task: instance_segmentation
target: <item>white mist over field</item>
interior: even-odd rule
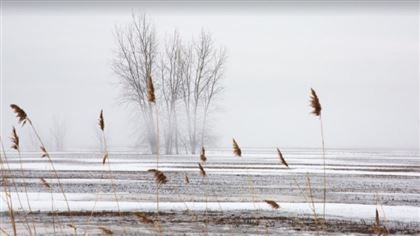
[[[392,9],[388,7],[328,7],[324,8],[283,6],[265,7],[233,7],[222,10],[217,7],[203,8],[164,7],[143,5],[118,7],[95,5],[77,7],[58,4],[53,6],[32,4],[23,8],[6,2],[1,8],[1,137],[6,141],[16,120],[8,105],[14,102],[26,110],[44,137],[48,138],[55,119],[60,119],[67,128],[65,148],[71,150],[96,146],[97,115],[103,108],[111,148],[133,146],[139,138],[136,111],[120,102],[118,80],[111,67],[116,48],[115,27],[129,23],[131,14],[147,14],[155,25],[160,40],[177,29],[183,38],[190,39],[204,29],[212,33],[215,43],[227,49],[226,72],[224,78],[224,91],[210,120],[210,125],[217,138],[214,146],[226,147],[231,145],[231,138],[235,137],[243,147],[320,147],[318,119],[309,114],[309,88],[316,89],[323,107],[326,147],[377,148],[417,148],[419,125],[419,26],[418,9],[401,6]],[[21,131],[23,144],[28,145],[27,128]]]

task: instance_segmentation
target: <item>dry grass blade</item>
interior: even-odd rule
[[[40,177],[41,182],[47,189],[51,189],[51,186],[49,184],[44,178]]]
[[[279,209],[280,207],[275,201],[269,200],[264,200],[264,202],[265,202],[269,205],[274,209]]]
[[[321,105],[319,101],[319,99],[315,91],[311,88],[310,106],[314,109],[313,110],[311,113],[317,116],[320,116],[321,114]]]
[[[27,116],[26,112],[17,105],[13,104],[10,105],[10,106],[14,111],[16,114],[17,119],[18,117],[18,123],[22,123],[22,126],[25,125],[25,124],[27,120]]]
[[[241,155],[242,153],[240,148],[235,139],[233,139],[233,153],[237,156],[241,157]]]
[[[99,118],[99,125],[102,131],[104,131],[104,125],[105,127],[103,115],[103,110],[101,110]]]
[[[205,155],[205,148],[203,147],[202,146],[200,156],[200,160],[204,163],[205,163],[207,159]]]
[[[166,184],[168,180],[167,179],[166,175],[162,172],[158,170],[154,169],[149,169],[148,172],[153,172],[154,174],[156,183],[160,185],[165,184]]]
[[[105,164],[107,159],[108,159],[108,152],[106,152],[103,157],[103,162],[102,160],[103,164]]]
[[[189,176],[185,174],[185,181],[188,185],[190,182],[190,181],[188,177]]]
[[[104,227],[98,227],[102,232],[104,235],[113,235],[113,231],[111,231],[111,230]]]
[[[206,173],[204,169],[200,163],[198,163],[200,171],[200,175],[204,177],[206,176]]]
[[[280,159],[283,164],[287,167],[289,167],[287,163],[282,154],[282,153],[278,147],[277,150],[277,151]]]
[[[149,74],[147,81],[147,97],[149,102],[155,103],[155,96],[154,87],[152,79],[152,78]]]
[[[42,152],[42,156],[40,157],[49,157],[49,155],[45,147],[43,146],[40,147],[40,148]]]
[[[17,151],[19,151],[19,138],[16,131],[15,127],[13,127],[12,132],[11,141],[13,145],[10,147],[16,150]]]
[[[142,223],[147,224],[154,224],[154,220],[150,219],[148,216],[143,213],[135,213],[136,216]]]

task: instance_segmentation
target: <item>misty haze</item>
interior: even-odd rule
[[[0,133],[1,153],[1,235],[327,235],[389,235],[420,235],[419,144],[419,9],[418,1],[377,1],[366,4],[355,1],[315,2],[204,2],[200,3],[176,1],[164,2],[45,2],[1,1]]]

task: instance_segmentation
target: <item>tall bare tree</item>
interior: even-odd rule
[[[165,151],[168,155],[174,152],[179,153],[179,148],[187,143],[188,148],[191,153],[196,153],[197,147],[204,144],[207,132],[207,119],[215,99],[222,89],[221,82],[225,60],[225,54],[224,50],[216,48],[209,33],[202,31],[197,40],[189,43],[183,42],[176,30],[167,42],[161,47],[162,52],[158,53],[157,41],[155,35],[155,30],[146,17],[137,17],[133,16],[131,24],[126,28],[117,30],[118,53],[114,63],[114,71],[120,78],[120,83],[123,89],[123,101],[133,104],[138,107],[142,118],[142,126],[145,130],[147,142],[152,153],[157,151],[157,134],[154,128],[154,115],[151,103],[147,102],[147,81],[149,77],[155,78],[156,93],[159,97],[157,107],[162,107],[164,116],[161,120],[165,123],[163,135]],[[179,121],[185,119],[184,123]]]
[[[180,97],[182,86],[182,74],[184,65],[183,56],[183,47],[180,36],[176,30],[171,39],[167,42],[162,56],[160,65],[161,85],[161,93],[163,97],[167,123],[165,127],[165,148],[166,154],[172,154],[174,148],[177,155],[179,152],[179,131],[178,127],[177,104],[180,99]]]
[[[185,53],[185,63],[183,75],[183,81],[182,98],[184,103],[188,122],[187,123],[188,137],[191,153],[195,154],[199,143],[199,138],[200,124],[201,126],[201,144],[203,145],[205,134],[205,127],[207,120],[208,112],[212,102],[221,90],[220,81],[223,75],[223,67],[225,60],[225,54],[224,50],[220,50],[220,52],[214,47],[211,35],[203,31],[202,32],[198,40],[192,43]],[[203,109],[203,114],[199,111]]]
[[[116,34],[118,45],[118,49],[117,56],[114,61],[114,72],[121,78],[120,83],[123,88],[123,101],[135,104],[139,109],[142,120],[142,124],[146,130],[146,139],[152,153],[156,153],[156,132],[153,123],[154,121],[152,105],[147,100],[147,81],[149,77],[154,77],[154,74],[157,61],[157,44],[154,27],[145,16],[137,17],[133,15],[131,24],[126,29],[118,28]]]

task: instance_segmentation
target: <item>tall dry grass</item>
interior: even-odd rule
[[[32,121],[28,116],[26,112],[16,104],[11,104],[10,106],[13,111],[18,119],[18,123],[22,125],[22,127],[27,123],[29,124],[32,129],[32,131],[35,135],[37,139],[40,144],[40,148],[42,153],[41,157],[43,158],[46,157],[50,165],[54,175],[56,179],[61,192],[64,198],[66,204],[67,210],[69,213],[70,220],[72,221],[72,215],[67,196],[64,190],[64,188],[60,180],[60,178],[52,160],[50,155],[47,150],[46,147]],[[77,236],[77,232],[75,228],[74,231]]]
[[[5,194],[5,198],[8,209],[9,214],[10,222],[12,226],[13,234],[15,236],[17,236],[17,229],[16,225],[15,212],[13,206],[13,202],[11,196],[10,185],[6,171],[7,171],[6,166],[6,160],[7,162],[4,146],[1,137],[0,138],[0,142],[4,156],[5,159],[3,161],[2,153],[0,153],[0,165],[2,177],[3,186]]]
[[[322,109],[319,99],[314,89],[311,88],[310,95],[310,105],[312,109],[312,114],[319,118],[320,124],[320,129],[322,145],[323,165],[323,213],[323,217],[325,220],[326,208],[326,194],[327,190],[326,169],[326,163],[325,152],[324,135],[322,117],[321,111]]]
[[[25,181],[26,176],[24,171],[21,153],[20,146],[20,140],[16,130],[15,127],[13,127],[11,137],[10,137],[12,144],[11,148],[17,151],[18,155],[19,162],[21,174],[22,176],[22,183],[24,187],[25,197],[26,195],[26,200],[29,211],[29,213],[32,213],[32,210],[28,193],[26,185],[27,185],[26,180]],[[32,221],[32,226],[35,235],[37,234],[35,225]]]

